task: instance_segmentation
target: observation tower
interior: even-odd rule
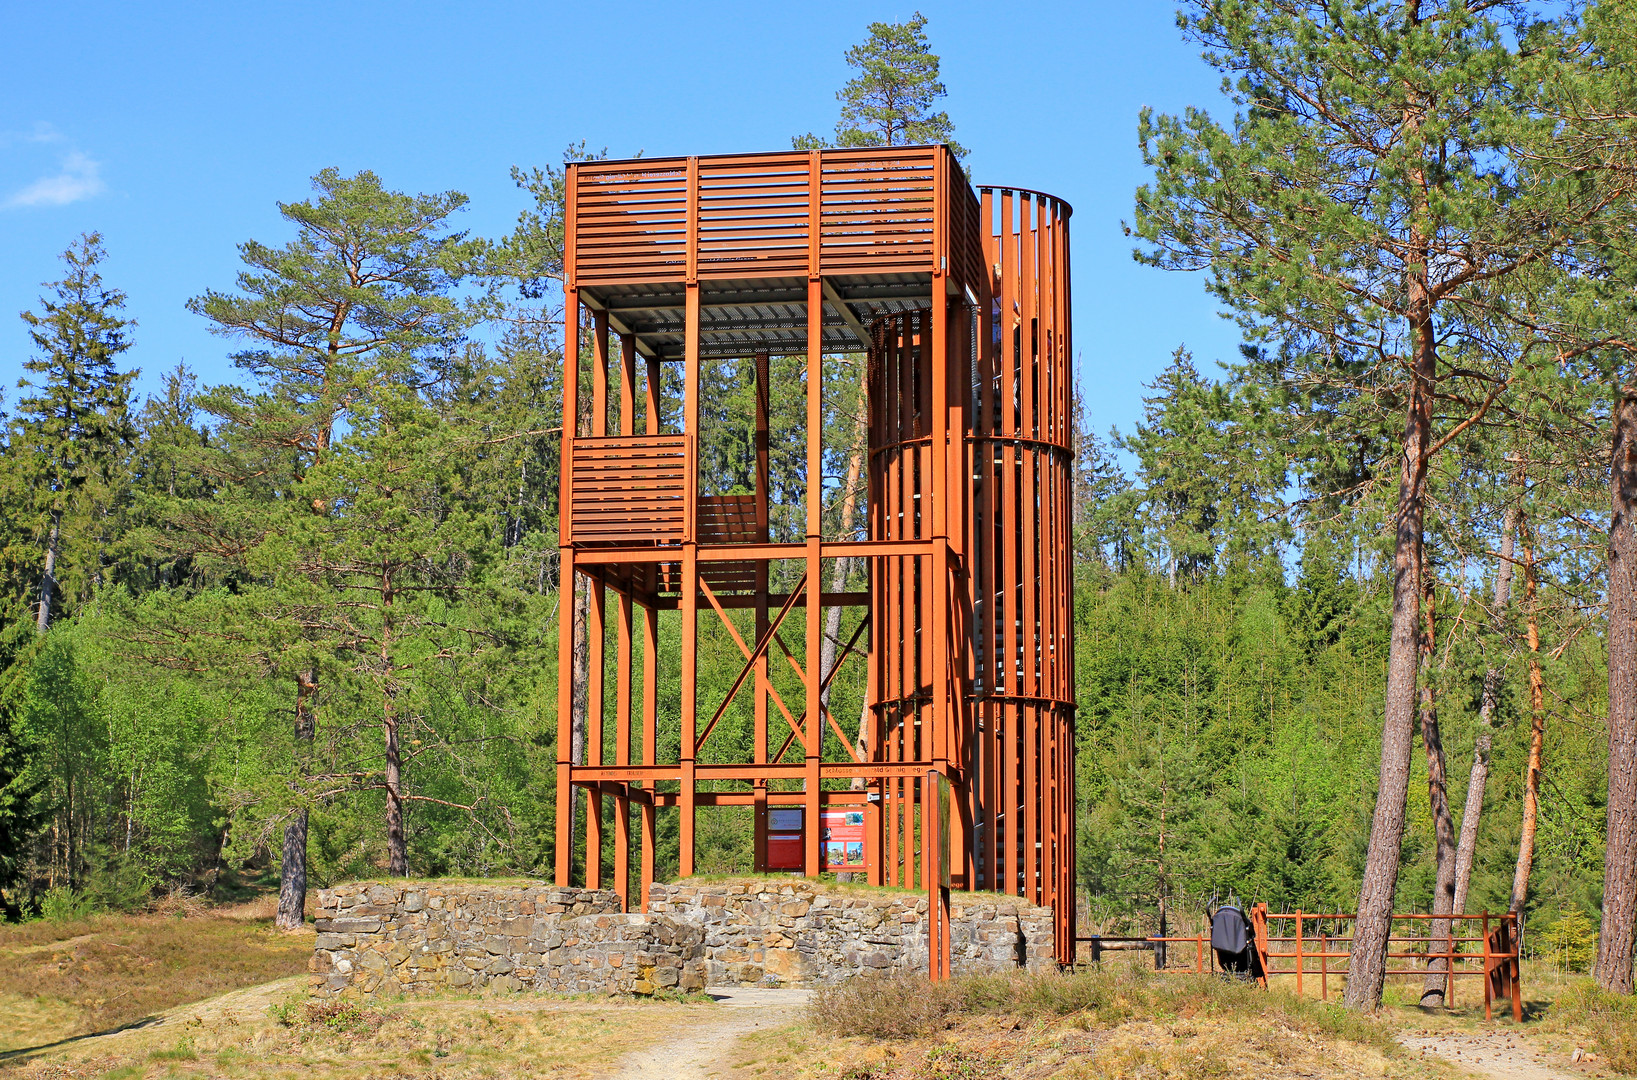
[[[948,974],[947,922],[938,925],[948,888],[1004,892],[1055,908],[1058,960],[1070,961],[1074,943],[1074,705],[1071,555],[1071,359],[1068,204],[1025,188],[971,187],[949,149],[935,145],[571,163],[567,168],[565,366],[561,491],[556,882],[615,888],[631,908],[633,876],[646,903],[663,815],[677,814],[678,872],[695,874],[696,822],[717,807],[748,807],[757,870],[856,871],[875,884],[927,889],[934,902],[932,975]],[[701,378],[708,365],[742,364],[754,371],[754,494],[701,491]],[[824,445],[826,359],[851,354],[866,365],[867,485],[858,527],[826,535],[825,500],[842,447]],[[800,497],[775,492],[769,453],[773,391],[806,399]],[[701,684],[701,624],[720,623],[712,635],[739,674],[725,687]],[[575,581],[587,584],[589,654],[575,683]],[[863,702],[843,711],[828,692],[851,665],[862,666]],[[837,558],[852,561],[854,591],[831,591]],[[569,720],[577,692],[586,704],[581,754]],[[845,614],[825,668],[828,609]],[[732,715],[749,734],[724,750]]]

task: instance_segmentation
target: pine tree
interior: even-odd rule
[[[481,254],[483,245],[449,229],[449,220],[468,200],[458,192],[414,196],[388,190],[368,171],[348,178],[329,168],[313,178],[316,200],[279,205],[280,214],[298,230],[296,238],[278,249],[252,240],[239,246],[245,265],[233,293],[210,291],[189,301],[189,309],[212,322],[215,332],[250,344],[233,358],[255,385],[216,387],[201,397],[200,406],[217,418],[222,447],[204,466],[221,481],[212,500],[180,503],[172,522],[181,527],[169,542],[179,550],[221,560],[220,572],[244,574],[268,585],[266,633],[286,639],[276,667],[294,688],[293,756],[308,759],[314,739],[320,672],[336,664],[356,668],[356,635],[337,634],[329,614],[349,600],[344,586],[331,578],[324,561],[286,547],[298,535],[313,536],[314,522],[344,521],[350,529],[369,530],[368,519],[345,514],[347,493],[330,470],[338,424],[367,426],[379,415],[379,401],[434,381],[478,310],[451,294]],[[279,924],[299,926],[304,898],[309,795],[296,790],[285,832]],[[399,747],[390,714],[382,732],[386,767],[366,785],[388,788],[388,843],[392,872],[407,873],[402,821]]]
[[[932,112],[934,105],[948,92],[939,78],[940,57],[932,51],[925,30],[927,19],[918,12],[904,23],[871,22],[868,40],[847,50],[846,62],[859,72],[836,95],[843,108],[835,129],[835,146],[848,147],[947,144],[960,159],[968,152],[953,140],[954,125],[945,111]],[[792,139],[795,149],[815,149],[828,145],[819,137],[811,133]]]
[[[1580,361],[1559,370],[1584,381],[1564,395],[1562,387],[1547,387],[1542,395],[1553,402],[1567,432],[1578,434],[1583,415],[1607,416],[1609,526],[1607,551],[1608,743],[1604,873],[1598,953],[1593,974],[1604,990],[1633,993],[1637,937],[1637,348],[1632,345],[1637,316],[1632,287],[1637,281],[1637,246],[1631,242],[1637,219],[1637,147],[1630,104],[1637,90],[1637,21],[1628,4],[1588,4],[1580,21],[1556,43],[1571,61],[1546,69],[1553,118],[1559,122],[1558,138],[1544,160],[1562,175],[1590,187],[1619,209],[1617,219],[1583,237],[1573,289],[1560,287],[1543,298],[1561,333],[1561,352]]]
[[[1185,349],[1179,348],[1166,368],[1148,386],[1153,395],[1144,397],[1145,421],[1120,443],[1139,459],[1145,518],[1170,582],[1197,580],[1212,569],[1217,553],[1224,487],[1215,471],[1223,463],[1220,442],[1209,415],[1210,389]]]
[[[1148,386],[1153,396],[1144,396],[1145,418],[1120,445],[1138,457],[1142,518],[1170,582],[1197,581],[1225,561],[1244,563],[1257,555],[1271,554],[1280,535],[1281,490],[1284,485],[1284,461],[1263,452],[1263,445],[1241,423],[1243,408],[1223,386],[1210,383],[1198,372],[1186,347],[1177,349],[1170,364]]]
[[[1479,11],[1458,0],[1396,4],[1193,0],[1178,19],[1184,32],[1226,76],[1238,112],[1227,128],[1196,109],[1179,118],[1143,113],[1139,139],[1156,181],[1138,192],[1135,230],[1145,243],[1138,257],[1163,268],[1208,270],[1210,291],[1234,311],[1254,342],[1275,341],[1294,400],[1322,387],[1357,434],[1331,444],[1369,440],[1386,402],[1403,412],[1394,454],[1371,465],[1379,473],[1401,464],[1395,512],[1395,583],[1378,792],[1345,999],[1354,1008],[1373,1008],[1380,998],[1403,833],[1416,705],[1421,572],[1428,466],[1436,453],[1481,419],[1504,390],[1519,354],[1506,307],[1508,282],[1541,268],[1609,208],[1597,192],[1529,172],[1532,149],[1548,145],[1551,128],[1528,97],[1536,81],[1519,77],[1519,59],[1497,18],[1512,5]]]
[[[1097,568],[1119,572],[1129,568],[1137,557],[1136,494],[1114,455],[1112,446],[1087,425],[1083,398],[1077,389],[1075,398],[1074,427],[1075,467],[1073,521],[1074,549],[1077,568],[1083,573]]]
[[[105,257],[100,233],[86,233],[61,256],[68,270],[64,278],[48,285],[55,298],[40,298],[40,311],[21,314],[38,353],[23,365],[37,380],[22,379],[18,387],[35,391],[19,399],[10,445],[43,523],[36,628],[44,634],[63,600],[61,556],[73,532],[89,533],[117,495],[116,480],[136,433],[129,414],[129,390],[137,371],[119,372],[116,358],[130,347],[127,331],[136,324],[122,315],[126,294],[105,286],[99,268]],[[100,568],[94,554],[80,570],[90,580]]]

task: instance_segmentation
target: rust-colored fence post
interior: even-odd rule
[[[1328,1001],[1328,955],[1330,951],[1328,934],[1321,930],[1320,935],[1321,952],[1320,956],[1321,962],[1321,1001]]]
[[[1456,936],[1453,931],[1457,921],[1453,916],[1448,925],[1449,936],[1447,941],[1446,950],[1449,955],[1446,964],[1446,972],[1445,1007],[1454,1009],[1454,990],[1458,981],[1455,976],[1458,957]]]
[[[1268,911],[1266,903],[1259,903],[1252,908],[1253,939],[1262,971],[1259,982],[1266,989],[1270,984],[1269,976],[1270,964],[1270,947],[1268,933]]]
[[[1491,963],[1488,913],[1486,909],[1482,914],[1481,930],[1483,953],[1483,993],[1484,1013],[1486,1021],[1491,1019],[1491,1001],[1492,997],[1491,974]]]
[[[1301,997],[1303,993],[1303,981],[1305,965],[1303,946],[1303,914],[1299,908],[1295,914],[1296,929],[1295,934],[1296,987],[1296,996]]]
[[[1521,937],[1520,916],[1519,912],[1512,912],[1510,921],[1511,927],[1511,940],[1509,944],[1511,957],[1507,962],[1509,970],[1509,986],[1511,997],[1513,1018],[1515,1022],[1522,1022],[1521,967]]]

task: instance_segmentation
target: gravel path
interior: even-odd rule
[[[1486,1032],[1408,1032],[1398,1035],[1398,1041],[1413,1052],[1440,1058],[1480,1076],[1501,1080],[1583,1080],[1586,1074],[1553,1065],[1540,1049],[1511,1031],[1498,1030]]]
[[[616,1066],[609,1080],[703,1080],[720,1075],[734,1064],[730,1055],[739,1039],[757,1030],[786,1025],[799,1017],[812,991],[783,989],[731,989],[711,992],[720,1005],[687,1035],[625,1057]]]

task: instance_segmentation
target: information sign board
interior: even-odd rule
[[[769,809],[765,868],[769,871],[802,871],[804,863],[804,810],[799,807],[774,807]]]
[[[865,836],[865,813],[863,807],[850,807],[821,811],[821,854],[823,870],[830,872],[867,870],[869,866]]]

